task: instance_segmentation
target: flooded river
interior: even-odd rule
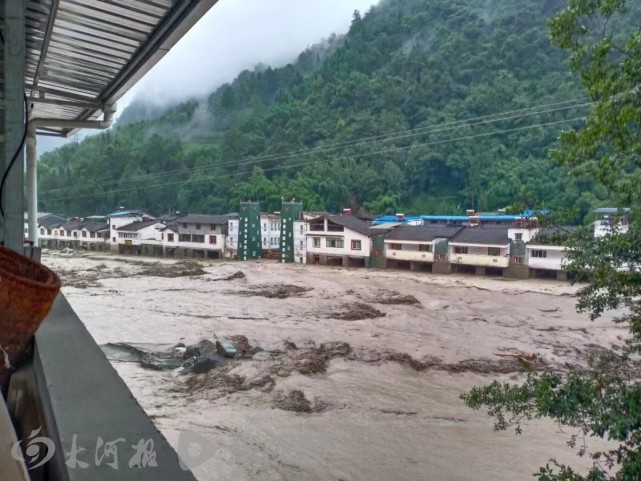
[[[526,480],[552,457],[586,466],[565,443],[572,433],[561,433],[557,425],[543,420],[529,423],[520,437],[511,432],[492,432],[492,420],[480,412],[469,411],[458,398],[463,391],[494,379],[519,380],[518,361],[499,354],[536,354],[541,365],[561,366],[585,362],[590,353],[625,332],[607,320],[593,322],[575,311],[574,287],[554,281],[518,280],[276,264],[268,261],[203,263],[199,266],[176,261],[102,256],[47,254],[43,261],[61,273],[66,297],[98,343],[192,344],[202,340],[244,335],[250,344],[268,352],[231,363],[222,374],[190,375],[144,369],[138,363],[112,361],[115,368],[167,439],[176,446],[181,429],[202,435],[214,448],[210,459],[193,471],[200,481],[228,480],[383,481],[399,480],[498,481]],[[290,409],[285,401],[301,395],[306,409]],[[184,270],[184,277],[169,277],[177,270]]]

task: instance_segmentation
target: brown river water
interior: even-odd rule
[[[271,352],[234,362],[219,373],[183,376],[173,371],[152,371],[130,362],[111,361],[115,368],[167,439],[175,446],[182,429],[204,436],[214,448],[211,458],[193,471],[199,480],[411,481],[436,480],[461,481],[525,481],[552,457],[585,468],[590,461],[576,457],[575,450],[565,445],[572,433],[548,421],[528,422],[522,435],[493,431],[490,417],[466,408],[458,396],[469,388],[496,380],[519,381],[518,360],[496,354],[536,354],[538,365],[565,366],[584,363],[588,355],[626,332],[605,318],[592,323],[585,314],[575,313],[575,287],[555,281],[526,280],[277,264],[269,261],[200,263],[204,270],[185,262],[101,255],[45,253],[43,261],[61,273],[64,294],[98,343],[194,344],[200,340],[242,335],[251,343]],[[300,391],[304,397],[303,409],[282,402]],[[184,277],[167,277],[181,268],[186,272]],[[240,270],[245,277],[222,280]]]

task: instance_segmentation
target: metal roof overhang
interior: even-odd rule
[[[218,0],[26,0],[25,89],[29,105],[29,119],[41,118],[77,122],[96,120],[163,57],[188,30],[215,4]],[[63,127],[42,126],[38,128],[38,134],[67,137],[77,131],[80,127],[69,123]],[[0,78],[0,105],[4,105],[4,85]],[[0,20],[4,15],[0,8]]]

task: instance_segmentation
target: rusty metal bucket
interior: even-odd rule
[[[39,326],[50,310],[54,300],[60,289],[61,284],[58,276],[48,268],[6,247],[0,246],[0,387],[6,382],[12,369],[13,364],[24,352]]]

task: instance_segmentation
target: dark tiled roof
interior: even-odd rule
[[[179,218],[175,221],[179,223],[204,224],[211,224],[218,225],[227,223],[230,217],[229,215],[211,215],[193,214],[189,214]]]
[[[508,236],[508,227],[501,228],[469,227],[464,227],[450,240],[454,243],[492,245],[507,245],[511,242]]]
[[[81,229],[83,224],[79,221],[69,221],[71,222],[67,222],[60,225],[61,228],[67,230],[74,230]]]
[[[109,225],[105,223],[85,223],[84,226],[89,232],[96,232],[104,230],[109,230]]]
[[[54,214],[50,214],[50,215],[38,218],[38,224],[46,228],[50,228],[57,227],[68,222],[66,218]]]
[[[117,230],[120,231],[135,232],[147,227],[148,227],[159,223],[155,221],[137,221],[118,228]]]
[[[399,226],[386,236],[386,239],[395,240],[420,241],[425,241],[430,242],[437,238],[451,238],[464,228],[461,226]]]
[[[330,221],[336,223],[356,232],[369,236],[381,232],[376,230],[372,230],[371,225],[355,217],[351,216],[345,216],[335,215],[333,216],[325,216]]]
[[[159,216],[156,220],[157,220],[164,223],[169,223],[174,221],[182,217],[186,216],[186,214],[181,214],[178,213],[174,214],[167,214]]]

